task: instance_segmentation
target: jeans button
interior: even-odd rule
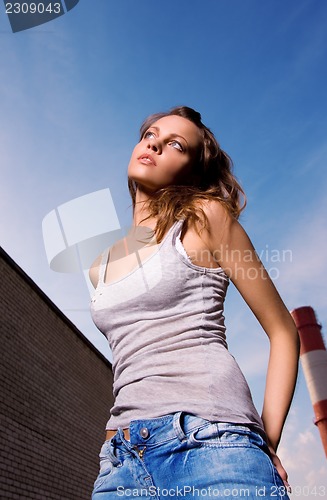
[[[140,434],[143,439],[144,439],[148,438],[149,434],[149,430],[145,427],[142,427],[140,430]]]

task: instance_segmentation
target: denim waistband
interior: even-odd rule
[[[253,431],[247,426],[223,422],[211,422],[200,417],[182,412],[175,413],[156,418],[141,420],[132,420],[129,427],[130,437],[130,443],[137,446],[148,445],[157,445],[177,438],[182,441],[195,431],[199,431],[201,436],[201,430],[206,433],[210,432],[219,434],[233,429],[244,434],[249,434]],[[118,428],[117,434],[125,443],[124,435],[122,429]]]

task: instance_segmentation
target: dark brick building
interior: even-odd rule
[[[0,499],[66,500],[85,500],[90,498],[93,483],[98,472],[98,454],[104,438],[104,428],[112,401],[112,378],[111,365],[8,255],[1,249],[0,257],[1,295],[0,404]]]

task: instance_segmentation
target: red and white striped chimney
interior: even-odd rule
[[[300,358],[304,374],[309,392],[315,415],[315,423],[318,427],[326,456],[327,456],[327,353],[321,333],[321,327],[317,320],[314,310],[309,305],[292,310],[291,314],[299,332],[301,344]]]

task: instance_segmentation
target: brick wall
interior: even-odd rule
[[[22,270],[1,250],[0,256],[1,320],[0,371],[0,499],[66,500],[89,500],[93,483],[98,472],[98,455],[104,436],[104,428],[112,401],[112,378],[111,365],[61,312]]]

